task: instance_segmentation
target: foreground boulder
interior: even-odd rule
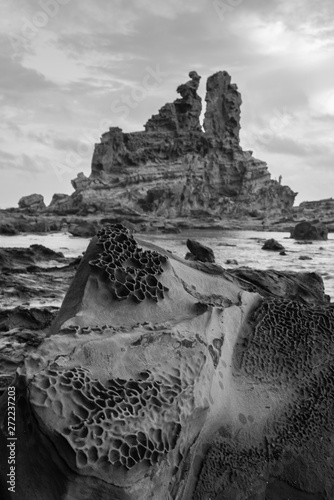
[[[12,383],[16,393],[16,490],[12,495],[8,490],[8,399],[6,393],[0,401],[0,456],[1,498],[27,500],[111,500],[195,500],[222,499],[263,500],[267,498],[330,499],[334,491],[334,395],[333,344],[334,310],[321,293],[308,303],[292,298],[288,289],[284,299],[270,293],[271,279],[266,284],[266,296],[249,289],[251,283],[247,276],[235,278],[232,273],[210,263],[188,262],[146,242],[134,239],[124,226],[115,225],[103,228],[90,244],[47,337],[33,354],[28,355]]]
[[[304,222],[298,223],[292,231],[290,237],[299,240],[328,240],[328,229],[324,224],[320,223],[312,223],[305,221]]]
[[[186,255],[186,260],[191,260],[203,262],[209,262],[214,263],[215,261],[214,253],[212,249],[202,244],[197,241],[188,239],[186,243],[189,251]]]

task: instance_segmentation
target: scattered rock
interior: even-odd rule
[[[63,253],[55,251],[40,244],[31,244],[29,248],[34,252],[35,258],[39,259],[48,260],[52,259],[53,260],[62,260],[65,258]]]
[[[284,251],[285,249],[283,245],[282,245],[274,239],[272,238],[267,240],[266,240],[263,246],[262,247],[263,250],[280,251]]]
[[[20,199],[18,203],[20,209],[25,209],[29,211],[31,211],[44,210],[46,207],[43,196],[39,194],[30,194],[32,195],[25,196]]]
[[[10,236],[18,234],[18,232],[14,226],[10,223],[0,223],[0,234],[6,235],[10,235]]]
[[[75,259],[65,258],[61,252],[55,252],[41,245],[33,245],[29,248],[0,248],[0,310],[8,310],[24,304],[34,307],[41,306],[41,308],[59,306],[72,279],[76,269],[80,263],[81,257]]]
[[[190,252],[190,256],[188,253],[186,256],[186,260],[193,260],[203,262],[209,262],[213,263],[215,262],[215,258],[214,253],[212,249],[208,247],[203,245],[197,241],[188,239],[186,243],[187,246]]]
[[[56,313],[58,312],[58,308],[32,308],[20,306],[15,308],[4,310],[0,310],[0,332],[7,332],[13,329],[20,330],[21,332],[21,338],[25,329],[36,330],[42,330],[50,326],[55,317]]]
[[[90,238],[96,234],[98,230],[97,224],[84,221],[83,221],[78,224],[74,224],[69,226],[68,231],[73,236],[85,238]]]
[[[297,224],[291,232],[291,238],[298,240],[328,240],[328,229],[324,224],[320,223],[315,223],[313,224],[309,222],[305,221]]]
[[[77,213],[79,211],[77,207],[73,206],[73,203],[70,195],[65,194],[61,193],[55,193],[53,196],[49,206],[47,207],[47,211],[51,213],[62,215],[71,214]]]
[[[268,297],[272,296],[280,298],[288,298],[294,300],[300,300],[311,305],[325,304],[329,302],[330,298],[325,293],[324,284],[322,278],[318,273],[310,272],[299,272],[253,269],[245,266],[240,268],[228,270],[228,273],[238,280],[239,284],[248,291],[260,293],[263,296]]]
[[[59,262],[67,262],[67,260],[61,252],[56,252],[42,245],[36,245],[31,245],[30,248],[0,248],[0,269],[15,272],[26,272],[29,266],[39,265],[46,262],[55,260]]]

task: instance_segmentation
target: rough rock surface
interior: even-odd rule
[[[93,236],[97,233],[98,227],[97,229],[97,224],[95,224],[91,222],[83,222],[83,221],[78,224],[70,224],[68,230],[68,231],[71,235],[84,238],[89,238]]]
[[[305,221],[298,223],[292,231],[290,237],[299,240],[328,240],[328,228],[324,224],[317,222],[312,224],[312,223]]]
[[[0,210],[0,234],[13,235],[20,232],[27,233],[41,233],[57,231],[62,231],[66,226],[66,222],[57,215],[46,214],[46,210],[38,209],[37,211],[29,209],[16,209]]]
[[[144,126],[147,132],[165,131],[169,132],[194,131],[201,131],[200,116],[202,109],[201,99],[197,92],[201,78],[196,71],[192,71],[188,74],[191,80],[184,84],[178,86],[177,91],[181,96],[181,98],[177,99],[172,103],[167,104],[162,108],[160,109],[158,114],[152,116]]]
[[[197,93],[200,76],[195,72],[190,72],[191,81],[176,88],[182,97],[162,107],[158,114],[151,117],[145,125],[145,131],[125,133],[118,127],[112,127],[102,135],[100,144],[96,144],[92,162],[92,170],[89,179],[82,172],[72,182],[75,192],[68,198],[56,198],[47,210],[67,210],[71,213],[90,214],[103,211],[112,215],[126,210],[133,218],[147,216],[163,217],[173,220],[178,217],[193,217],[240,218],[255,215],[259,218],[290,214],[296,194],[290,188],[270,179],[267,164],[254,158],[251,151],[243,151],[239,143],[241,96],[227,72],[223,71],[214,74],[207,80],[206,107],[203,131],[200,124],[201,100]]]
[[[55,262],[65,262],[66,260],[64,256],[61,252],[56,252],[42,245],[35,244],[27,248],[0,248],[0,269],[2,272],[7,271],[17,272],[21,271],[25,272],[31,267],[48,263],[51,261]]]
[[[7,387],[17,368],[23,362],[25,355],[36,347],[43,339],[60,306],[80,260],[67,259],[59,252],[55,252],[41,245],[31,245],[31,248],[0,248],[0,393]]]
[[[56,252],[41,245],[32,245],[28,248],[0,248],[0,311],[13,309],[12,307],[32,305],[43,306],[47,305],[54,306],[60,306],[68,286],[79,263],[81,258],[79,256],[77,259],[65,258],[61,252]]]
[[[20,209],[27,209],[31,211],[36,211],[41,209],[45,209],[46,207],[43,196],[39,194],[30,194],[32,195],[25,196],[20,199],[18,203]]]
[[[186,255],[186,260],[191,260],[203,262],[208,262],[215,263],[215,258],[214,253],[212,249],[202,244],[197,241],[188,239],[186,243],[189,251]]]
[[[275,240],[276,239],[271,238],[271,239],[266,240],[263,246],[262,247],[263,250],[279,251],[283,251],[285,250],[284,246]]]
[[[334,469],[333,344],[334,311],[321,292],[307,303],[286,293],[281,299],[270,293],[270,280],[265,295],[249,290],[250,282],[213,264],[185,261],[155,246],[135,239],[122,225],[103,229],[91,242],[47,338],[25,360],[11,385],[16,389],[16,445],[17,469],[16,494],[10,495],[7,489],[7,393],[0,399],[0,423],[1,499],[80,500],[84,498],[131,500],[191,500],[227,499],[254,500],[293,498],[331,500],[334,495]]]
[[[296,207],[293,207],[293,212],[294,218],[298,219],[298,220],[311,222],[315,220],[319,220],[327,226],[329,232],[334,232],[334,199],[332,198],[325,199],[314,201],[307,201],[300,203],[300,205]]]

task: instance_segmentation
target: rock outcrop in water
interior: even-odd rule
[[[197,92],[201,77],[193,70],[188,82],[176,88],[181,97],[163,107],[145,123],[143,132],[125,133],[115,125],[102,135],[100,144],[96,144],[92,162],[91,175],[87,178],[82,172],[71,182],[75,191],[72,195],[55,193],[49,206],[45,208],[42,195],[31,195],[20,199],[20,209],[0,210],[0,234],[12,235],[18,232],[34,232],[65,231],[84,221],[96,229],[106,216],[114,222],[126,221],[136,224],[139,231],[168,231],[186,228],[260,229],[291,231],[297,222],[319,220],[326,225],[330,232],[334,232],[334,199],[329,199],[302,203],[297,207],[292,207],[296,194],[289,187],[272,180],[266,163],[254,158],[251,151],[243,151],[239,142],[241,95],[226,71],[220,71],[207,79],[206,110],[202,129],[200,122],[202,102]]]
[[[238,275],[209,263],[188,262],[146,242],[136,240],[125,227],[119,225],[104,228],[89,246],[48,336],[36,350],[28,355],[11,385],[16,390],[16,492],[10,495],[7,488],[8,400],[6,392],[0,401],[0,423],[1,498],[5,500],[79,500],[91,498],[129,500],[191,500],[226,499],[255,500],[293,498],[300,500],[311,498],[330,500],[334,494],[334,469],[333,344],[334,310],[319,288],[319,295],[306,294],[302,300],[292,278],[283,297],[274,270],[267,279],[264,270],[252,278],[250,269]],[[322,281],[311,276],[309,283]]]
[[[134,221],[145,216],[165,217],[169,219],[206,216],[223,218],[228,217],[240,218],[254,214],[266,216],[282,216],[290,213],[296,194],[290,188],[270,179],[267,164],[254,158],[250,151],[242,151],[239,141],[241,96],[227,72],[221,71],[211,76],[207,81],[206,106],[203,131],[199,122],[202,108],[201,99],[197,93],[200,77],[195,71],[189,73],[191,80],[177,88],[181,97],[161,108],[158,114],[151,117],[145,125],[145,132],[124,133],[119,127],[112,127],[102,135],[100,144],[96,144],[92,162],[92,171],[89,178],[81,174],[72,182],[76,192],[69,197],[60,197],[52,201],[49,211],[65,210],[84,214],[102,211],[111,214],[124,213]]]
[[[299,240],[328,240],[328,231],[327,227],[323,224],[318,222],[312,224],[311,222],[304,221],[297,224],[291,232],[290,237]]]

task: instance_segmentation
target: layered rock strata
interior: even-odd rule
[[[202,108],[201,99],[197,92],[200,76],[192,70],[189,74],[191,80],[177,88],[181,97],[161,108],[158,114],[151,117],[145,125],[145,132],[124,133],[119,127],[112,127],[102,135],[100,144],[96,144],[92,162],[92,171],[89,178],[81,174],[72,182],[76,192],[69,197],[55,197],[48,210],[87,213],[102,211],[112,214],[123,212],[132,217],[154,216],[166,218],[212,216],[216,217],[269,216],[282,216],[290,213],[296,194],[290,188],[270,179],[267,163],[254,158],[251,151],[243,151],[239,143],[241,96],[227,72],[223,71],[214,74],[207,80],[206,107],[203,129],[200,124],[200,116]]]
[[[266,498],[331,499],[334,494],[334,469],[333,344],[334,310],[321,294],[308,302],[286,295],[279,299],[267,290],[264,295],[248,290],[247,275],[234,279],[232,274],[213,264],[186,261],[148,243],[136,240],[123,225],[103,229],[89,246],[48,336],[33,354],[28,355],[12,383],[16,392],[16,451],[18,476],[15,494],[8,493],[6,482],[7,474],[8,402],[6,393],[0,401],[1,498],[27,500],[80,500],[88,498],[131,500],[200,500],[219,499],[262,500]]]

